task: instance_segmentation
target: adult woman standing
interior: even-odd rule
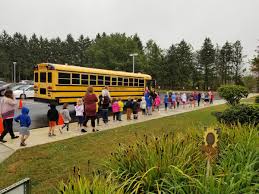
[[[94,93],[93,95],[93,88],[94,87],[90,86],[87,89],[87,91],[85,95],[84,100],[85,109],[86,123],[89,120],[91,120],[91,125],[93,128],[93,132],[95,132],[95,127],[96,111],[96,104],[98,101],[97,97]]]
[[[3,139],[8,132],[11,136],[12,139],[18,138],[20,136],[15,136],[14,132],[13,131],[13,120],[17,103],[13,95],[13,91],[11,90],[6,90],[4,97],[1,99],[0,106],[0,114],[3,119],[4,130],[0,137],[0,142],[6,143],[5,142],[7,141],[3,140]]]

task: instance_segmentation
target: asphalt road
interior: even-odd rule
[[[31,128],[32,129],[37,128],[46,127],[48,126],[47,113],[48,109],[49,111],[49,107],[47,103],[43,103],[35,102],[31,99],[29,100],[24,100],[23,102],[23,106],[26,106],[30,111],[29,115],[30,115],[32,121]],[[75,122],[75,114],[74,107],[73,105],[69,105],[68,109],[70,110],[70,114],[73,122],[74,120]],[[18,123],[14,122],[14,129],[16,132],[19,128],[19,127]],[[57,106],[57,109],[58,111],[62,109],[62,106]],[[18,110],[17,112],[16,110],[16,115],[20,114],[20,110]]]

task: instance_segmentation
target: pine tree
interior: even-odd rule
[[[204,87],[205,91],[207,89],[213,85],[213,76],[215,68],[215,50],[213,45],[210,39],[208,38],[207,37],[204,41],[203,45],[199,53],[199,62],[201,65],[203,73],[204,79]]]

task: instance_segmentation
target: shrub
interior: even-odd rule
[[[201,130],[189,131],[185,133],[169,134],[165,134],[159,137],[147,136],[137,138],[137,142],[132,145],[119,145],[118,149],[111,155],[105,166],[108,174],[108,178],[105,177],[95,176],[91,182],[85,178],[80,178],[74,177],[68,184],[60,183],[60,190],[64,193],[118,193],[199,193],[209,194],[228,193],[255,193],[258,191],[259,171],[259,151],[258,147],[259,137],[259,131],[254,126],[244,126],[228,127],[222,124],[220,138],[218,144],[219,154],[211,164],[212,170],[212,176],[206,177],[206,161],[205,156],[201,151],[201,147],[203,139],[203,134]]]
[[[255,124],[255,125],[259,124],[259,107],[251,105],[241,104],[234,106],[228,108],[224,111],[222,113],[218,113],[214,114],[219,122],[222,122],[228,124],[234,124],[240,123],[241,125],[246,124]]]
[[[110,193],[117,194],[123,194],[123,192],[119,190],[117,185],[112,182],[109,177],[107,178],[96,175],[92,180],[83,176],[71,176],[66,184],[63,180],[59,185],[58,192],[58,193],[65,194],[91,194],[95,193],[106,194],[112,194]]]
[[[259,96],[256,96],[255,101],[256,104],[259,104]]]
[[[241,98],[245,98],[247,97],[249,93],[247,88],[243,86],[235,85],[225,85],[218,88],[219,95],[226,100],[229,104],[234,105],[239,104]]]

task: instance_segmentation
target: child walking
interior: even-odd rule
[[[137,101],[137,99],[134,99],[132,104],[133,116],[133,117],[135,120],[138,119],[138,113],[139,105]]]
[[[159,94],[158,93],[155,99],[155,106],[159,113],[159,110],[160,112],[159,107],[161,102]]]
[[[118,122],[119,118],[119,114],[120,108],[117,100],[115,99],[117,98],[113,98],[112,102],[113,100],[112,107],[113,117],[113,121],[116,121],[117,120]]]
[[[140,102],[140,106],[142,113],[142,115],[146,115],[147,104],[146,103],[145,97],[142,97],[142,101]]]
[[[83,99],[78,99],[77,101],[77,105],[75,107],[76,115],[78,122],[78,127],[79,131],[81,128],[81,132],[87,132],[85,131],[87,130],[83,129],[84,115],[84,106],[82,100]]]
[[[31,124],[31,120],[29,114],[28,116],[29,112],[29,109],[25,107],[23,107],[21,111],[21,114],[14,119],[15,121],[20,123],[20,127],[19,132],[21,136],[21,139],[20,146],[26,146],[25,142],[28,138],[30,134],[29,129],[29,128]]]
[[[167,111],[168,103],[168,96],[167,93],[164,97],[164,101],[165,111]]]
[[[58,122],[59,114],[56,108],[56,105],[54,104],[50,104],[50,109],[48,111],[47,116],[49,123],[49,131],[48,135],[49,137],[54,136],[56,136],[55,133],[54,133],[57,122]]]
[[[122,121],[122,118],[121,120],[123,111],[124,104],[121,99],[120,97],[118,100],[119,109],[120,107],[119,114],[119,121]]]
[[[68,108],[67,110],[68,104],[69,103],[64,103],[63,106],[63,110],[61,110],[61,114],[63,118],[64,122],[64,125],[60,128],[63,129],[66,127],[68,132],[69,130],[69,123],[71,120],[70,114]]]
[[[132,103],[131,98],[128,98],[128,100],[125,105],[127,116],[127,120],[131,120],[132,107]]]

